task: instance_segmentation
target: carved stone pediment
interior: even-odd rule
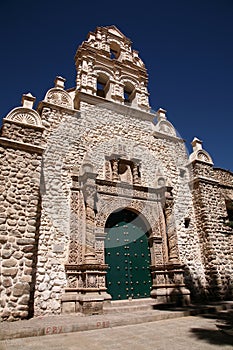
[[[51,89],[47,92],[44,100],[47,102],[57,105],[62,107],[69,108],[73,109],[73,103],[72,99],[68,93],[62,89],[60,88],[56,88],[56,87]]]
[[[16,121],[14,122],[25,124],[37,126],[42,126],[40,117],[38,113],[35,110],[29,109],[23,107],[19,107],[14,109],[4,118],[7,120]]]

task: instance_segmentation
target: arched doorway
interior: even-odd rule
[[[148,228],[140,215],[128,209],[122,209],[111,214],[108,219],[105,226],[107,234],[105,241],[105,263],[109,266],[107,271],[106,282],[108,292],[112,297],[113,300],[133,298],[143,298],[150,297],[150,292],[152,286],[150,268],[151,261],[150,250],[148,244]]]

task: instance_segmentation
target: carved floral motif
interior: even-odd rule
[[[46,101],[53,104],[68,108],[73,108],[73,102],[69,94],[65,91],[59,88],[51,88],[47,93],[45,97],[45,101]]]

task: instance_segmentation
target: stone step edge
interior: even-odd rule
[[[149,311],[154,310],[154,309],[153,305],[149,305],[145,304],[144,305],[140,305],[124,306],[119,306],[113,307],[115,306],[104,308],[103,310],[103,314],[111,314],[124,312],[126,313],[140,311]]]
[[[157,305],[158,303],[155,299],[149,298],[140,298],[142,299],[124,300],[114,300],[109,302],[104,305],[104,308],[118,307],[122,306],[126,306],[143,305]]]
[[[43,325],[39,326],[25,326],[20,329],[15,329],[11,330],[9,329],[0,331],[0,341],[10,339],[33,337],[36,336],[53,335],[65,333],[77,332],[91,330],[116,327],[121,326],[125,326],[143,323],[148,322],[152,322],[182,317],[190,316],[194,316],[202,313],[206,313],[206,310],[192,310],[178,311],[170,311],[158,310],[150,311],[150,314],[148,314],[137,312],[121,315],[102,315],[97,317],[91,316],[87,317],[80,317],[79,320],[72,324],[66,324],[68,323],[62,324],[61,319],[58,325],[53,325],[50,321],[50,323],[46,325],[46,320],[43,321]],[[211,314],[213,311],[211,309]]]

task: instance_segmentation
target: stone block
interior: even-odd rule
[[[62,310],[61,308],[62,313],[66,313],[68,314],[77,312],[76,311],[76,302],[74,301],[63,301],[62,304]]]
[[[16,276],[18,269],[16,268],[3,268],[2,271],[2,275],[5,276],[9,276],[13,277]]]
[[[2,262],[2,266],[5,267],[13,267],[17,265],[18,261],[12,257],[8,259],[7,259]]]
[[[31,238],[21,238],[17,239],[17,244],[22,245],[29,245],[34,244],[35,240]]]
[[[10,278],[4,278],[2,282],[2,285],[7,288],[12,286],[12,279]]]
[[[23,283],[17,282],[14,286],[13,291],[13,295],[17,297],[21,296],[25,294],[28,294],[30,290],[29,284],[27,283]]]
[[[4,249],[2,251],[2,257],[3,259],[7,259],[12,255],[12,251]]]

